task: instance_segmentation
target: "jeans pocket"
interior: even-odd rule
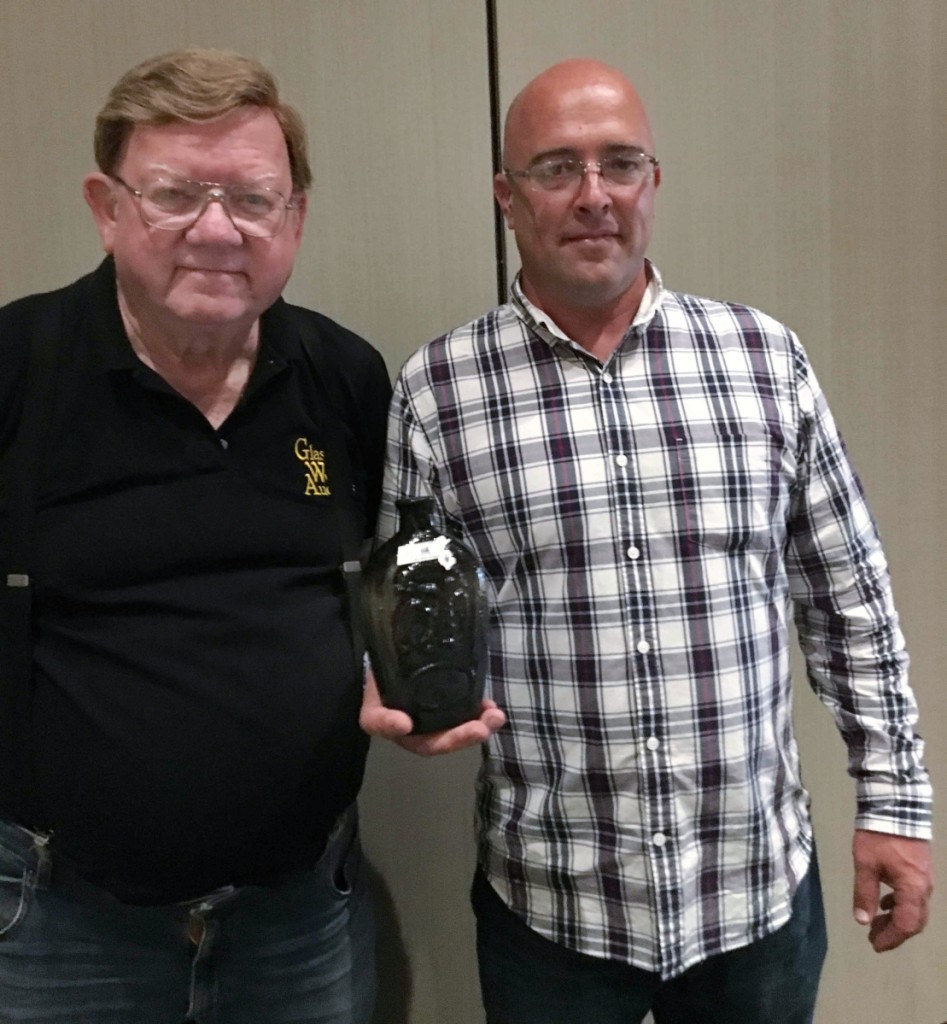
[[[25,917],[32,901],[32,895],[35,888],[35,875],[19,858],[11,857],[0,847],[0,942],[9,937]]]

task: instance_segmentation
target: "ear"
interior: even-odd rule
[[[92,213],[106,253],[112,254],[117,214],[117,196],[111,179],[99,172],[88,174],[83,181],[83,195]]]
[[[292,214],[294,218],[293,227],[294,239],[297,244],[300,242],[306,217],[308,210],[308,194],[301,191],[298,195],[297,203]]]
[[[512,189],[508,178],[503,172],[495,174],[493,188],[495,198],[502,211],[507,227],[512,229],[513,225],[513,216],[511,207],[512,201]]]

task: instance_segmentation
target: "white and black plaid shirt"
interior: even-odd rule
[[[534,930],[562,945],[672,976],[711,955],[750,943],[786,923],[795,887],[808,868],[812,844],[810,816],[791,724],[790,629],[794,612],[813,687],[837,719],[857,784],[857,826],[918,837],[930,836],[930,793],[904,651],[877,531],[800,342],[785,327],[753,309],[665,291],[653,267],[649,290],[629,333],[605,366],[581,350],[515,288],[512,302],[424,347],[406,362],[396,385],[390,421],[389,464],[379,536],[394,533],[394,497],[430,493],[482,559],[493,588],[488,689],[510,721],[490,742],[480,777],[478,812],[481,863],[500,895]]]

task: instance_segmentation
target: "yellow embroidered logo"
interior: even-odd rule
[[[325,456],[323,451],[312,447],[307,437],[301,437],[296,440],[294,447],[294,452],[297,458],[304,464],[306,473],[304,494],[316,496],[330,496],[331,492],[328,482],[325,464]]]

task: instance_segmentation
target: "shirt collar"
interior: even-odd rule
[[[531,329],[551,345],[561,342],[574,343],[572,339],[558,326],[548,314],[529,300],[523,292],[521,281],[521,273],[517,273],[512,286],[511,304],[519,318]],[[662,302],[665,292],[660,271],[650,260],[645,260],[648,280],[640,305],[629,327],[630,330],[642,330],[650,323]]]

